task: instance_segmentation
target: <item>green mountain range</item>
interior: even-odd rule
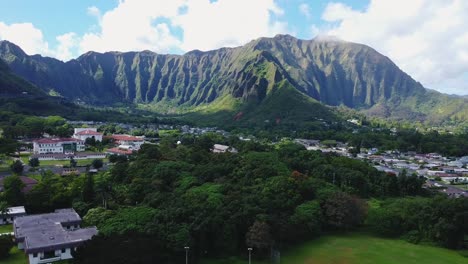
[[[319,118],[324,115],[330,116],[335,115],[333,110],[327,106],[343,106],[361,111],[369,115],[389,118],[435,122],[468,120],[468,98],[450,96],[426,89],[401,70],[389,59],[368,46],[334,39],[317,38],[312,40],[300,40],[288,35],[278,35],[272,38],[260,38],[237,48],[226,48],[205,52],[195,50],[182,55],[163,55],[148,51],[136,52],[108,52],[104,53],[88,52],[76,59],[66,62],[37,55],[29,56],[17,46],[7,41],[0,42],[0,56],[16,74],[33,83],[47,93],[94,105],[113,105],[117,103],[136,104],[144,108],[150,108],[162,113],[224,113],[228,116],[241,119],[257,116],[269,119]]]

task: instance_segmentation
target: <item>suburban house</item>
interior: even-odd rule
[[[38,184],[38,181],[32,178],[31,178],[24,176],[19,176],[20,180],[23,182],[24,186],[22,190],[23,193],[26,193],[30,191],[34,186]],[[2,192],[4,188],[4,179],[6,178],[0,178],[0,192]]]
[[[16,207],[10,207],[6,209],[6,213],[3,213],[3,215],[0,211],[0,225],[11,224],[12,224],[17,217],[25,216],[26,214],[26,212],[24,206],[18,206]]]
[[[214,153],[223,153],[228,152],[235,153],[239,152],[236,149],[229,146],[218,144],[214,144],[212,149],[210,150]]]
[[[119,135],[115,134],[117,135],[112,135],[111,138],[119,145],[118,147],[119,149],[134,150],[139,150],[142,144],[144,144],[144,137],[139,137],[127,135]]]
[[[48,263],[72,258],[72,251],[82,244],[86,241],[97,235],[98,231],[96,227],[80,228],[81,220],[80,216],[72,208],[55,210],[55,213],[32,215],[15,218],[13,225],[15,240],[18,244],[18,248],[25,251],[29,258],[29,264]]]
[[[74,131],[73,138],[82,140],[84,141],[89,138],[93,138],[97,141],[102,141],[103,137],[103,134],[98,132],[97,133],[97,128],[75,128]]]
[[[45,138],[33,141],[33,150],[34,154],[50,154],[54,153],[71,154],[85,150],[85,145],[84,141],[79,139],[73,138]]]

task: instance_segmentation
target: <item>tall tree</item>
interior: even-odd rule
[[[19,160],[15,160],[10,167],[13,173],[17,175],[23,174],[22,173],[24,169],[23,163]]]
[[[32,167],[38,167],[40,164],[40,162],[38,158],[33,158],[29,159],[29,165]]]
[[[254,223],[249,229],[249,230],[246,234],[246,242],[247,246],[252,247],[263,250],[270,248],[271,247],[273,243],[273,239],[271,234],[270,227],[266,222],[257,220]]]
[[[4,197],[6,202],[11,206],[23,205],[25,200],[24,195],[22,191],[25,185],[24,184],[18,176],[14,175],[10,176],[9,176],[4,179]]]
[[[94,180],[91,174],[88,174],[84,183],[82,191],[82,195],[83,201],[89,203],[93,202],[95,197],[94,184]]]

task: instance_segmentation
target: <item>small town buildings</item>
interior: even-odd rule
[[[139,150],[140,148],[144,143],[145,138],[143,137],[139,137],[127,135],[119,135],[115,134],[117,135],[112,135],[111,138],[119,145],[119,149],[134,150]]]
[[[0,225],[11,224],[12,224],[17,217],[25,216],[26,214],[26,212],[24,206],[18,206],[16,207],[11,207],[7,208],[6,213],[3,213],[3,215],[0,211]]]
[[[212,149],[210,150],[214,153],[227,153],[225,152],[237,153],[238,151],[234,148],[229,146],[218,144],[214,144]]]
[[[18,248],[24,251],[28,256],[30,264],[49,263],[72,258],[72,251],[82,244],[86,241],[97,235],[98,231],[96,227],[80,228],[81,220],[80,216],[71,208],[55,210],[55,213],[33,215],[25,216],[16,218],[13,223],[13,228],[15,240],[18,244]]]
[[[73,138],[78,139],[85,141],[89,138],[93,138],[97,141],[102,141],[103,137],[103,134],[98,132],[97,133],[97,128],[75,128],[74,131]]]
[[[73,138],[41,138],[43,139],[33,140],[33,154],[51,154],[55,153],[68,154],[73,154],[76,152],[85,151],[85,145],[84,141],[79,139]]]

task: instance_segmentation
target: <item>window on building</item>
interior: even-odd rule
[[[33,257],[36,258],[38,254],[37,253],[33,253]]]
[[[44,252],[44,254],[43,259],[54,258],[56,257],[55,252],[56,251],[48,251]]]
[[[66,252],[66,249],[64,248],[62,248],[61,252],[64,253]]]

